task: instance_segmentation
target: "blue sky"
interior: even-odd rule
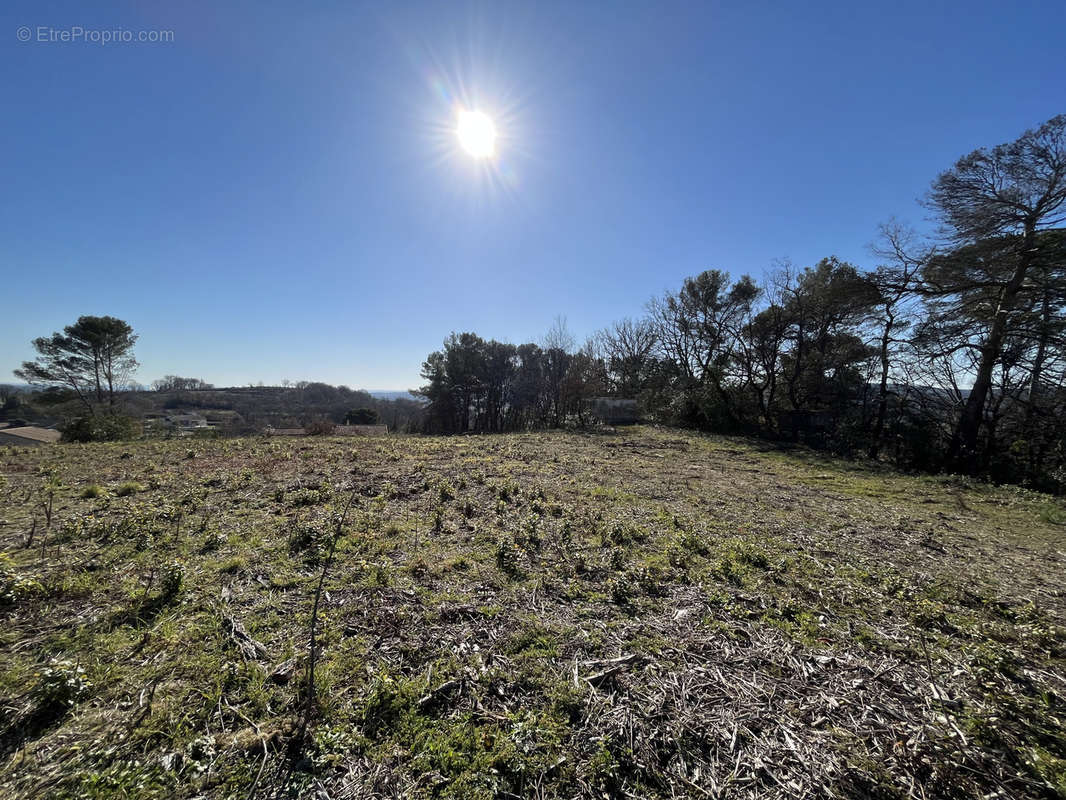
[[[617,318],[638,315],[649,297],[706,268],[759,275],[781,258],[806,266],[831,253],[866,267],[877,225],[892,216],[927,226],[917,201],[936,174],[972,148],[1000,143],[1066,109],[1066,3],[674,3],[584,2],[56,3],[9,1],[0,6],[0,256],[6,300],[0,334],[0,369],[5,373],[33,354],[29,342],[88,314],[119,316],[135,326],[143,383],[171,372],[223,384],[310,379],[374,389],[416,387],[421,360],[453,329],[514,342],[538,340],[560,313],[579,339]],[[499,128],[498,157],[488,165],[462,154],[453,134],[456,104],[486,111]],[[172,31],[171,43],[44,41],[77,27],[90,31]]]

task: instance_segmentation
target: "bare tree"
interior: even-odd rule
[[[597,333],[595,339],[607,368],[608,376],[612,389],[620,396],[635,397],[643,387],[657,341],[655,330],[649,319],[634,320],[626,318]]]
[[[552,325],[544,337],[542,344],[544,350],[558,349],[567,354],[572,353],[576,345],[576,339],[568,327],[566,315],[557,315],[554,319]]]
[[[875,255],[886,261],[871,275],[879,296],[876,310],[872,316],[871,323],[875,329],[879,371],[877,402],[868,454],[876,459],[881,449],[887,415],[889,395],[889,382],[894,364],[898,362],[899,349],[907,340],[901,335],[910,327],[917,312],[913,304],[917,280],[921,269],[932,255],[933,249],[921,243],[913,230],[893,220],[880,226],[880,240],[872,249]]]

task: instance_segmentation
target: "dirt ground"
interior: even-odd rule
[[[993,487],[950,476],[917,476],[746,440],[640,427],[615,431],[456,437],[237,439],[0,449],[0,795],[7,797],[623,798],[674,797],[1066,797],[1066,509],[1059,500],[1013,487]]]

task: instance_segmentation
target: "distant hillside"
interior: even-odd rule
[[[193,412],[205,416],[209,422],[229,433],[251,433],[270,427],[300,427],[312,421],[327,419],[339,424],[344,422],[349,412],[366,409],[376,412],[380,421],[392,430],[408,430],[420,427],[425,401],[400,391],[382,392],[378,394],[320,383],[302,383],[296,386],[259,386],[129,391],[121,394],[121,407],[123,412],[135,417],[166,412]],[[74,398],[50,404],[41,393],[28,395],[13,414],[28,419],[63,419],[83,414],[83,407]]]
[[[426,400],[420,395],[416,395],[407,390],[364,390],[375,398],[392,400],[397,399],[404,399],[415,400],[423,403]]]

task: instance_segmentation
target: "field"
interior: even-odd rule
[[[522,434],[487,437],[174,441],[0,451],[0,797],[152,797],[478,798],[619,797],[1066,797],[1066,506],[1048,496],[949,477],[917,477],[739,439],[638,428],[603,434]]]

